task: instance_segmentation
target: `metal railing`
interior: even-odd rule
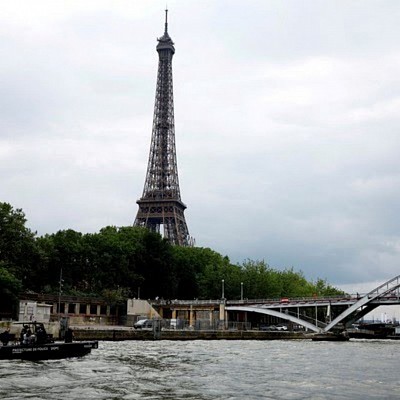
[[[283,306],[288,303],[311,302],[325,302],[353,300],[363,297],[365,295],[359,293],[355,294],[328,296],[297,297],[289,298],[252,299],[234,300],[218,299],[200,300],[196,299],[192,300],[180,300],[176,299],[172,300],[156,299],[149,299],[148,302],[153,305],[159,305],[163,306],[168,305],[184,305],[182,306],[191,305],[197,306],[206,305],[211,305],[215,306],[224,303],[227,305],[237,305],[260,304],[280,304]]]

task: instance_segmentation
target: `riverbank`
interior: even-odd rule
[[[74,340],[97,340],[112,341],[135,340],[172,340],[176,341],[195,340],[285,340],[302,339],[311,338],[310,333],[300,332],[276,331],[248,331],[230,330],[208,331],[180,330],[161,330],[159,333],[152,330],[136,330],[132,328],[111,326],[103,327],[86,327],[72,326]]]

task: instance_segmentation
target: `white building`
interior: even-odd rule
[[[50,320],[51,305],[43,303],[38,303],[34,301],[26,300],[21,300],[19,304],[19,316],[18,321],[22,322],[25,321],[35,321],[44,323],[48,323]]]

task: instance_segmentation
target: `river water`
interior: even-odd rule
[[[378,340],[352,340],[348,342],[313,342],[309,340],[294,340],[290,341],[146,341],[100,342],[99,348],[83,358],[34,362],[26,361],[0,361],[0,400],[39,399],[59,400],[70,399],[88,400],[93,399],[167,399],[171,400],[262,399],[400,399],[400,341]]]

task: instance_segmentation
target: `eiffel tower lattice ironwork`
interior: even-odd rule
[[[142,196],[137,202],[139,208],[134,225],[146,227],[152,231],[159,232],[173,244],[183,246],[192,245],[184,215],[185,205],[181,200],[178,176],[175,142],[175,134],[172,73],[172,59],[175,52],[174,44],[168,33],[168,9],[166,11],[164,35],[158,39],[157,51],[159,56],[156,94],[150,151],[145,183]]]

